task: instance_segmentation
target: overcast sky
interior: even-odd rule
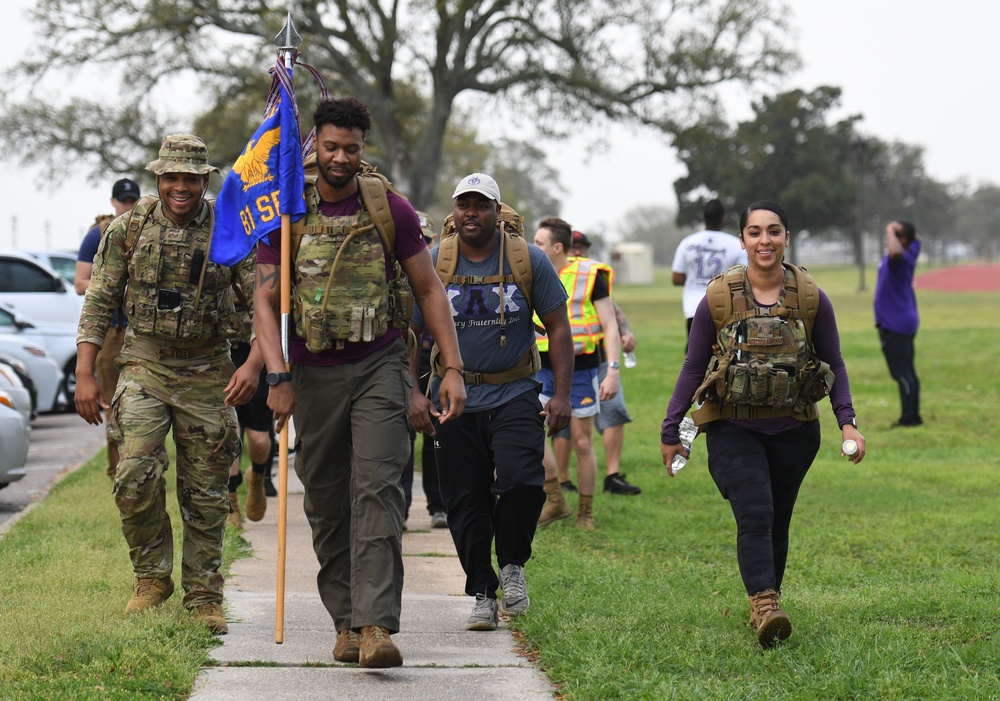
[[[842,0],[838,3],[792,0],[794,34],[788,38],[803,59],[804,69],[788,79],[778,90],[834,85],[843,88],[842,115],[862,113],[861,131],[885,140],[897,140],[924,146],[928,173],[937,180],[1000,184],[1000,97],[993,72],[1000,68],[1000,44],[994,35],[1000,23],[1000,5],[971,0],[953,0],[947,3],[928,0]],[[673,182],[684,170],[663,140],[651,132],[617,127],[610,132],[614,147],[605,153],[593,153],[594,134],[583,131],[579,137],[547,149],[565,187],[563,215],[577,230],[606,231],[614,237],[616,222],[632,207],[655,204],[674,205]],[[44,174],[18,169],[7,160],[0,172],[0,248],[12,245],[16,217],[17,247],[75,248],[96,214],[107,210],[112,179],[94,184],[80,177],[67,179],[54,189],[38,185]],[[6,25],[7,56],[16,56],[27,43],[25,33],[33,30],[23,16],[28,0],[8,0],[6,17],[16,7],[16,19]],[[728,106],[731,118],[745,118],[750,115],[748,95],[739,95]],[[14,65],[4,57],[0,64],[6,74]]]

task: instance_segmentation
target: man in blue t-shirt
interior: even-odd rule
[[[886,242],[887,254],[879,264],[874,301],[875,324],[878,329],[882,348],[891,375],[898,382],[902,411],[896,426],[917,426],[923,424],[919,407],[919,382],[914,365],[914,341],[919,325],[919,318],[913,286],[915,267],[921,248],[921,243],[911,223],[893,220],[886,227]]]
[[[104,231],[113,219],[130,211],[140,197],[139,186],[132,180],[125,178],[114,183],[110,202],[115,214],[98,216],[81,243],[77,258],[74,286],[77,293],[81,295],[85,294],[89,286],[94,266],[95,257]],[[124,343],[125,327],[127,322],[121,310],[116,310],[112,319],[112,325],[98,354],[95,363],[98,382],[104,396],[109,403],[114,395],[118,380],[119,372],[113,361],[121,351]],[[107,453],[108,461],[106,473],[113,481],[116,474],[119,457],[117,444],[109,440],[107,444]]]
[[[470,630],[495,630],[498,622],[497,586],[503,589],[498,611],[515,617],[529,608],[522,569],[530,557],[535,528],[545,500],[543,457],[546,415],[550,434],[569,424],[573,357],[572,338],[566,308],[567,293],[545,254],[535,246],[513,241],[498,229],[501,200],[499,187],[491,176],[476,172],[460,181],[454,193],[454,221],[458,248],[455,272],[445,283],[465,368],[438,367],[432,380],[430,401],[415,390],[409,419],[414,429],[434,436],[442,496],[448,509],[448,522],[466,578],[465,592],[477,600],[465,627]],[[539,386],[532,364],[523,361],[534,354],[535,334],[531,311],[537,312],[550,340],[549,354],[555,378],[554,395],[544,411],[538,399]],[[441,377],[454,370],[465,379],[467,397],[464,414],[448,423],[438,423],[435,408]],[[532,273],[529,301],[513,274],[508,255],[516,243],[526,246]],[[419,337],[424,323],[418,310],[410,326]],[[499,580],[492,561],[494,541],[500,573]],[[431,252],[435,262],[440,254],[440,246]],[[501,259],[501,240],[508,253]]]

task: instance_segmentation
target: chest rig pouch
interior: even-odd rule
[[[303,230],[294,264],[294,291],[296,332],[305,340],[307,350],[316,353],[335,347],[342,348],[345,342],[366,342],[375,340],[385,334],[395,313],[392,287],[386,279],[385,248],[379,233],[366,211],[351,216],[330,218],[318,213],[311,215]]]
[[[130,261],[128,300],[125,311],[135,332],[164,339],[211,340],[234,338],[241,328],[232,297],[230,268],[212,263],[206,257],[210,236],[210,226],[178,228],[151,219],[140,234]]]

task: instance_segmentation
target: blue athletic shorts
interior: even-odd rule
[[[598,396],[598,369],[593,369],[574,370],[571,394],[572,417],[583,418],[596,416],[600,410],[601,405]],[[543,384],[539,399],[544,407],[554,394],[554,372],[549,369],[543,368],[538,371],[538,379]]]

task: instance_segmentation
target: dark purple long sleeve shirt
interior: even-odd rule
[[[692,404],[695,392],[703,380],[712,355],[712,347],[716,340],[716,329],[708,308],[707,299],[702,299],[693,318],[687,354],[673,391],[661,429],[661,442],[667,445],[679,444],[678,426]],[[829,397],[840,427],[852,421],[855,417],[847,371],[841,352],[838,329],[832,304],[826,294],[820,289],[819,306],[813,327],[812,341],[817,356],[829,365],[835,376],[835,382]],[[769,435],[777,434],[800,426],[800,421],[790,417],[784,417],[748,420],[725,419],[732,422]]]

